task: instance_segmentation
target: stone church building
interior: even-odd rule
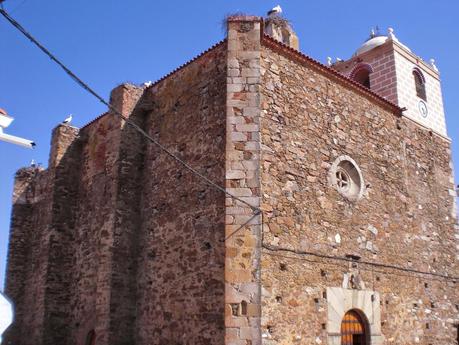
[[[148,87],[123,84],[112,91],[110,104],[140,127],[155,143],[110,110],[79,129],[63,123],[54,129],[48,168],[23,168],[16,173],[7,274],[6,293],[15,303],[16,319],[4,338],[4,344],[25,345],[362,345],[452,345],[458,342],[459,306],[459,232],[456,225],[455,194],[451,160],[451,143],[446,130],[439,75],[434,63],[426,63],[398,40],[391,29],[387,36],[372,35],[349,60],[323,65],[299,51],[299,40],[288,23],[276,14],[264,19],[252,16],[232,16],[227,19],[227,38]]]

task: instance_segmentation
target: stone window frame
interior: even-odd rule
[[[365,189],[365,185],[363,177],[361,170],[358,165],[354,159],[347,155],[341,155],[333,162],[329,170],[328,180],[330,185],[338,191],[342,196],[351,201],[355,202],[359,200],[363,197]],[[339,184],[337,177],[338,172],[347,177],[347,181],[348,183],[347,188],[343,189]],[[348,171],[350,170],[343,167],[343,162],[349,163],[355,171]],[[354,184],[358,191],[356,192],[348,191],[352,188],[351,184]],[[358,181],[355,181],[355,177],[358,177]]]

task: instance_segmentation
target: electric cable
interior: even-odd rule
[[[406,272],[420,274],[425,275],[429,275],[438,277],[455,282],[459,281],[459,277],[451,276],[433,272],[429,272],[408,268],[393,265],[374,262],[368,261],[362,261],[344,257],[325,254],[320,253],[287,248],[284,247],[272,246],[263,242],[262,243],[262,247],[268,251],[279,252],[287,252],[299,255],[304,255],[317,257],[319,258],[350,262],[365,265],[371,265],[371,266],[389,269],[394,269]]]
[[[125,116],[96,92],[87,84],[68,68],[45,47],[39,42],[3,9],[0,9],[0,13],[17,29],[43,52],[53,61],[57,64],[81,87],[91,94],[110,109],[113,113],[122,119],[136,130],[143,136],[159,148],[170,157],[211,186],[222,192],[229,197],[242,203],[248,206],[255,212],[260,212],[259,208],[254,206],[242,199],[230,193],[224,188],[220,186],[199,172],[187,163],[181,159],[145,132],[142,128]]]
[[[209,185],[222,192],[229,197],[242,203],[248,206],[254,213],[250,219],[229,235],[224,239],[226,240],[242,229],[246,225],[254,218],[258,215],[264,216],[261,209],[230,193],[224,188],[220,186],[202,174],[170,151],[160,143],[149,135],[139,126],[124,115],[97,93],[61,62],[47,49],[41,44],[2,8],[0,8],[0,12],[9,22],[42,51],[53,61],[57,64],[81,87],[91,94],[110,109],[114,114],[122,119],[136,130],[143,136],[159,148],[165,153],[185,168],[200,178]],[[324,259],[350,262],[382,268],[398,270],[411,273],[425,275],[434,276],[453,281],[455,284],[459,279],[459,277],[450,276],[433,272],[427,272],[393,265],[367,261],[357,261],[349,258],[293,249],[269,245],[264,243],[264,236],[262,231],[261,247],[271,252],[288,252],[299,255],[311,256]],[[0,5],[3,5],[4,0],[0,0]],[[263,226],[263,219],[261,223]]]
[[[224,242],[231,237],[241,230],[241,229],[249,223],[257,216],[263,213],[259,210],[256,210],[253,215],[245,222],[241,225],[235,230],[227,236],[224,238],[223,242]]]
[[[298,260],[307,262],[313,264],[317,264],[325,266],[327,270],[330,270],[340,272],[347,272],[348,268],[344,262],[331,261],[324,261],[316,260],[302,256],[301,257],[272,252],[265,251],[265,253],[270,256],[281,258],[289,260]],[[434,281],[438,282],[445,283],[445,279],[429,276],[425,276],[421,277],[412,273],[389,272],[381,269],[374,269],[372,265],[370,269],[363,266],[359,266],[357,270],[368,272],[369,274],[374,273],[385,275],[393,275],[401,277],[407,277],[421,280]],[[352,262],[358,264],[358,261],[354,261]]]

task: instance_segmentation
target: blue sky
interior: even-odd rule
[[[324,63],[327,56],[347,59],[369,35],[370,28],[378,25],[384,33],[389,26],[394,28],[396,36],[415,53],[425,60],[435,57],[441,76],[449,136],[453,139],[453,157],[455,170],[459,172],[459,120],[456,115],[459,110],[458,86],[459,72],[456,60],[459,53],[457,15],[459,11],[459,0],[427,1],[422,0],[372,1],[237,0],[175,1],[127,0],[83,0],[73,1],[51,0],[5,0],[4,7],[27,29],[99,93],[108,98],[111,89],[123,82],[141,83],[150,80],[154,81],[223,38],[222,21],[226,14],[239,11],[262,16],[266,11],[280,3],[286,17],[291,20],[300,39],[301,51]],[[0,284],[4,278],[11,207],[11,198],[14,173],[20,167],[27,166],[32,159],[47,165],[51,130],[71,112],[74,116],[73,125],[80,127],[105,110],[104,106],[80,88],[54,64],[1,17],[0,22],[0,107],[5,109],[16,119],[7,132],[35,140],[38,145],[34,151],[0,142]]]

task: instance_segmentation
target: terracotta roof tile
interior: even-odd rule
[[[89,126],[95,122],[96,122],[103,117],[109,114],[109,112],[106,112],[102,114],[93,119],[80,128],[80,130],[81,130]]]
[[[389,108],[398,115],[401,116],[404,109],[400,108],[397,104],[393,103],[380,95],[344,75],[330,67],[329,67],[310,57],[284,44],[265,34],[262,37],[262,44],[276,51],[281,52],[301,63],[306,63],[314,67],[318,70],[326,74],[333,76],[345,84],[374,99],[378,101],[383,105]]]
[[[227,42],[226,38],[225,38],[212,46],[198,55],[186,62],[154,82],[154,83],[145,89],[149,89],[153,87],[166,79],[170,77],[201,57],[213,50]],[[111,113],[109,112],[105,112],[87,123],[83,126],[82,125],[81,129],[85,128],[89,126],[100,119],[101,118]]]
[[[151,85],[146,89],[148,89],[153,87],[174,74],[178,72],[187,66],[201,57],[215,49],[220,46],[226,43],[227,39],[226,38],[215,44],[209,48],[193,58],[180,66],[173,70],[156,81]]]
[[[383,105],[400,115],[402,114],[403,109],[383,97],[360,84],[337,71],[302,53],[280,42],[265,34],[263,34],[261,40],[262,44],[272,49],[285,54],[301,63],[306,63],[313,66],[320,71],[326,74],[333,76],[341,81],[345,84],[378,101]],[[226,43],[226,38],[211,47],[201,53],[162,77],[145,89],[152,88],[181,70],[196,60],[220,46]],[[81,129],[86,128],[103,117],[110,113],[106,112],[95,118],[83,126]]]

